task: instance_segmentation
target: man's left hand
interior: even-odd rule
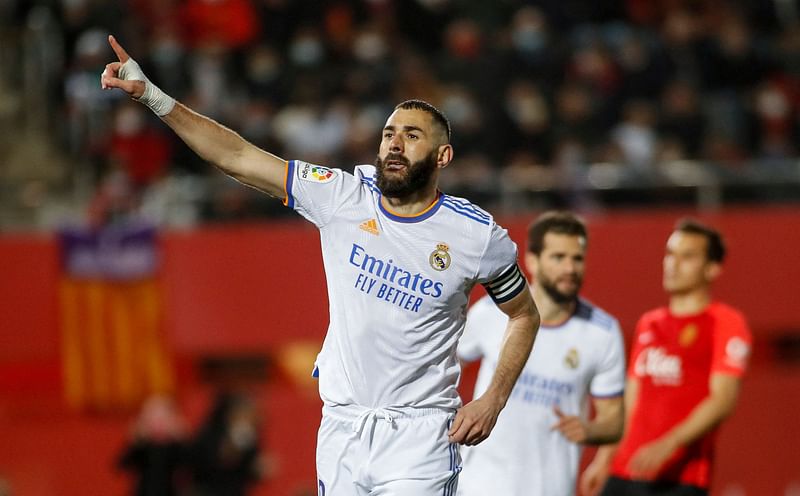
[[[634,479],[653,479],[664,465],[673,455],[677,450],[679,445],[668,438],[664,437],[653,441],[642,446],[634,455],[629,463],[629,469]]]

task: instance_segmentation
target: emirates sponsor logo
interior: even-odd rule
[[[681,384],[682,380],[682,361],[680,356],[668,354],[666,350],[662,347],[650,347],[645,349],[638,355],[634,368],[635,374],[640,377],[650,376],[654,384],[673,385]]]

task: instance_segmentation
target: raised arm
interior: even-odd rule
[[[233,131],[211,119],[197,113],[172,99],[149,81],[139,66],[127,53],[112,35],[107,38],[119,61],[107,65],[101,77],[101,87],[108,90],[118,88],[125,92],[134,99],[146,105],[158,115],[194,151],[201,157],[238,181],[258,189],[274,197],[281,198],[285,197],[284,182],[286,170],[286,161],[261,149],[250,143]]]
[[[497,305],[509,318],[497,366],[490,385],[483,395],[467,404],[458,411],[449,434],[451,442],[472,445],[478,444],[488,437],[496,422],[500,412],[506,403],[531,351],[540,322],[539,313],[526,285],[524,290],[507,302]]]

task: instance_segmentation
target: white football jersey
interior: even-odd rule
[[[380,192],[375,183],[375,167],[366,165],[356,167],[354,174],[299,161],[289,161],[287,170],[285,203],[319,228],[329,301],[329,328],[316,362],[320,395],[326,407],[355,405],[368,408],[405,407],[456,409],[461,404],[456,388],[460,367],[456,354],[457,342],[463,330],[469,294],[475,283],[482,283],[498,302],[507,301],[524,289],[526,283],[518,267],[516,246],[489,214],[465,200],[440,193],[436,201],[422,213],[408,217],[393,213],[382,207]]]
[[[463,449],[464,461],[458,489],[459,496],[498,494],[513,496],[574,496],[581,451],[579,445],[569,442],[561,433],[551,428],[559,421],[553,409],[556,404],[565,414],[586,417],[589,405],[588,396],[603,397],[619,396],[623,393],[625,374],[623,337],[617,320],[599,308],[580,299],[575,314],[559,326],[540,326],[532,352],[489,438],[478,445]],[[470,309],[464,334],[458,348],[458,356],[465,361],[482,360],[475,387],[475,397],[480,396],[487,388],[496,367],[507,321],[506,315],[498,311],[488,298],[482,298]]]

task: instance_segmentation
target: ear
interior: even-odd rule
[[[528,273],[531,277],[534,277],[537,271],[538,267],[538,257],[533,253],[527,250],[524,255],[524,260],[525,268]]]
[[[452,145],[448,144],[440,145],[438,149],[437,162],[437,167],[441,169],[446,167],[452,161],[454,152]]]
[[[706,281],[711,282],[721,275],[722,271],[722,265],[716,262],[709,262],[706,266],[704,270],[704,274]]]

